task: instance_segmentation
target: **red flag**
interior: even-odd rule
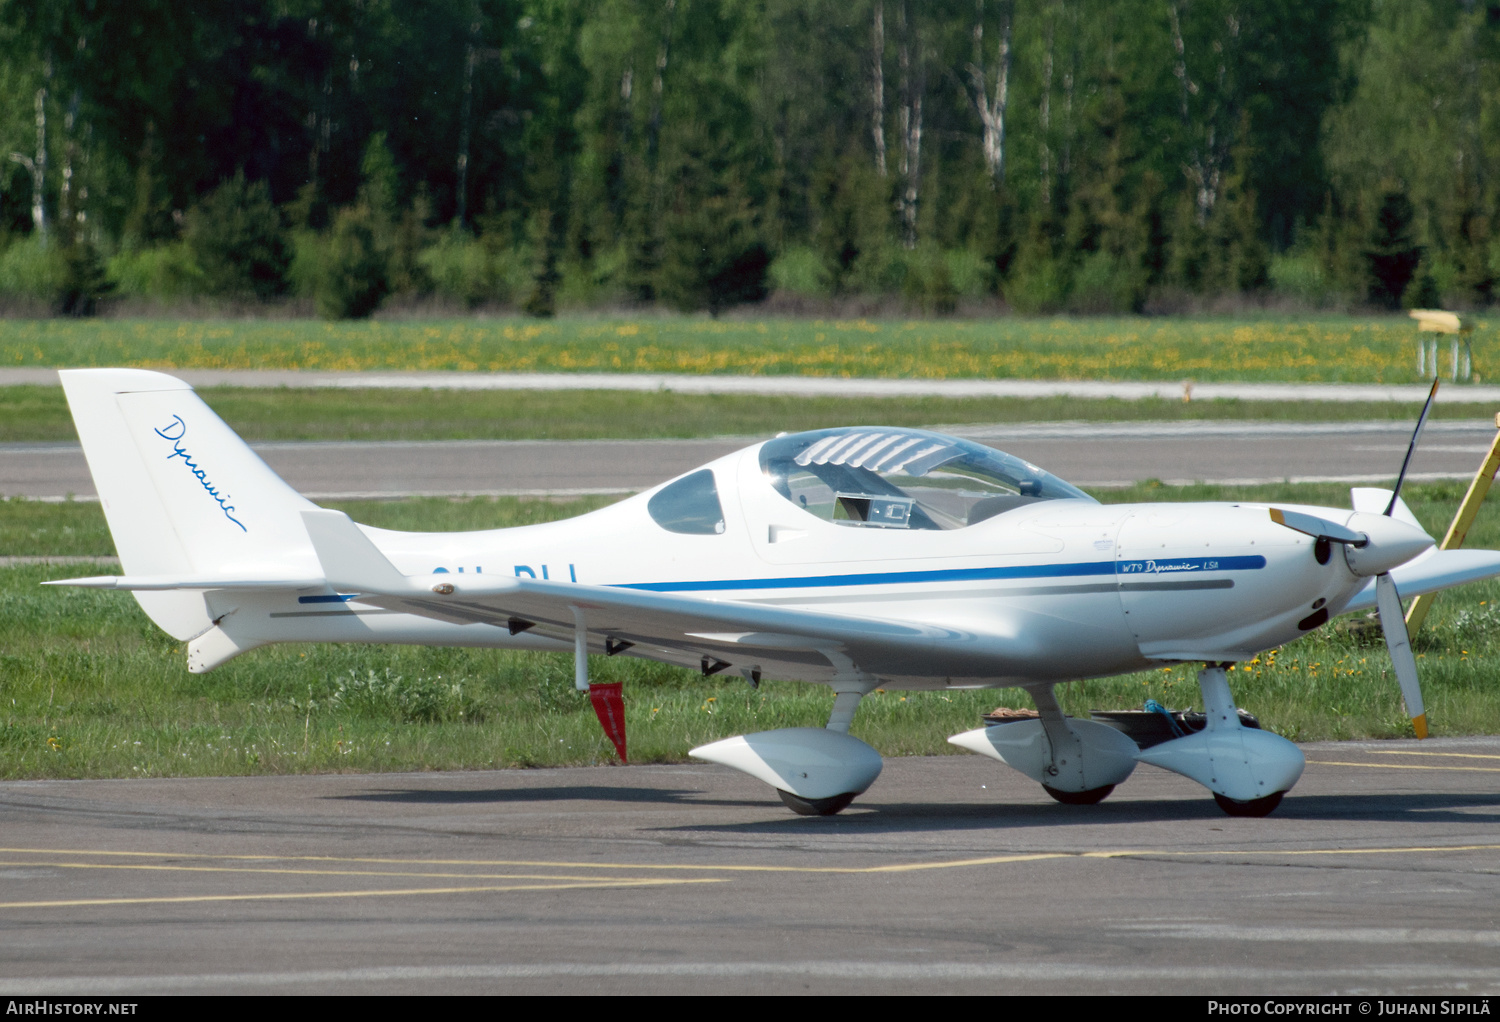
[[[622,762],[627,762],[625,723],[622,690],[622,683],[591,683],[589,687],[589,698],[606,735],[613,743]]]

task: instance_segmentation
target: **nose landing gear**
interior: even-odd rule
[[[1301,775],[1306,759],[1293,743],[1268,731],[1243,727],[1228,686],[1225,664],[1209,664],[1198,674],[1206,718],[1204,730],[1142,750],[1137,759],[1184,775],[1209,788],[1223,812],[1236,817],[1264,817],[1274,810]]]

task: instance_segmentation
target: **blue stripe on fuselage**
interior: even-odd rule
[[[615,587],[658,592],[684,592],[767,589],[791,589],[946,582],[1057,578],[1126,574],[1134,575],[1249,570],[1258,570],[1265,566],[1265,557],[1258,556],[1083,562],[1060,564],[830,575],[806,577],[716,580],[622,584]]]

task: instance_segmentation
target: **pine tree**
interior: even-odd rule
[[[279,213],[271,201],[269,188],[264,181],[248,183],[242,171],[220,185],[186,215],[185,241],[201,272],[205,292],[214,296],[271,298],[286,292],[291,255]]]
[[[717,146],[697,131],[684,140],[668,177],[669,199],[662,218],[663,243],[660,276],[660,296],[682,311],[707,309],[713,317],[731,306],[765,299],[771,254],[762,236],[757,213],[738,175],[738,168],[725,159],[722,146]]]
[[[380,220],[370,207],[363,203],[339,210],[322,264],[317,290],[317,303],[319,314],[328,319],[363,318],[373,314],[389,290],[387,275],[387,255],[379,240]]]
[[[1368,298],[1372,303],[1393,310],[1401,307],[1403,294],[1411,281],[1424,251],[1414,238],[1415,210],[1404,191],[1392,190],[1383,194],[1365,253],[1369,274]]]
[[[532,288],[523,303],[523,311],[528,315],[540,318],[550,318],[556,314],[556,294],[561,278],[558,268],[558,252],[560,245],[560,226],[552,208],[542,206],[535,211],[528,225],[528,236],[533,254],[534,267],[532,279]]]
[[[823,284],[835,297],[858,289],[864,267],[877,259],[886,239],[889,217],[884,187],[875,171],[868,166],[868,158],[861,147],[851,143],[837,161],[826,161],[818,175],[814,203],[818,216],[813,240],[821,258]]]
[[[1455,271],[1456,298],[1466,305],[1480,307],[1489,305],[1495,299],[1496,274],[1490,263],[1490,249],[1492,238],[1492,221],[1488,210],[1494,208],[1493,201],[1483,202],[1475,193],[1477,189],[1464,177],[1460,179],[1453,203],[1455,210],[1447,225],[1449,250]]]
[[[58,313],[65,316],[88,317],[96,314],[99,301],[115,290],[115,284],[107,276],[106,269],[97,249],[89,239],[81,236],[81,232],[71,231],[72,237],[66,239],[58,254],[61,264],[61,271],[55,303]]]

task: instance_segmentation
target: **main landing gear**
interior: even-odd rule
[[[855,712],[864,695],[875,687],[875,679],[860,675],[836,685],[835,705],[826,728],[795,728],[774,730],[730,738],[691,750],[689,756],[738,769],[773,786],[784,804],[801,816],[830,816],[841,811],[870,786],[882,771],[882,758],[871,746],[847,734]]]
[[[850,792],[819,799],[806,799],[783,789],[777,789],[782,802],[795,813],[805,816],[826,816],[835,815],[852,803],[858,793]]]
[[[1045,792],[1057,802],[1068,805],[1092,805],[1100,803],[1113,792],[1116,786],[1111,784],[1079,792],[1066,791],[1054,788],[1044,783],[1042,785]]]
[[[1267,796],[1243,801],[1232,799],[1216,792],[1214,794],[1215,803],[1229,816],[1258,818],[1267,816],[1279,806],[1285,794],[1283,790]]]
[[[1050,797],[1069,806],[1101,803],[1140,761],[1185,775],[1208,788],[1220,808],[1231,817],[1263,817],[1274,811],[1301,774],[1305,760],[1295,744],[1270,732],[1243,726],[1229,690],[1225,664],[1208,664],[1198,676],[1207,718],[1204,729],[1142,750],[1121,732],[1098,722],[1064,717],[1050,686],[1031,690],[1039,717],[981,728],[949,738],[952,743],[998,760],[1039,782]]]
[[[1271,732],[1243,726],[1229,690],[1225,664],[1207,664],[1197,677],[1204,702],[1205,729],[1140,751],[1138,760],[1179,773],[1205,785],[1213,794],[1216,802],[1227,815],[1242,817],[1263,817],[1274,811],[1304,770],[1305,758],[1295,744]]]
[[[1056,700],[1052,685],[1030,690],[1038,709],[1038,717],[986,727],[950,737],[948,742],[1001,761],[1038,782],[1053,799],[1069,805],[1095,805],[1103,800],[1134,771],[1138,749],[1134,741],[1116,729],[1094,721],[1065,717]]]

